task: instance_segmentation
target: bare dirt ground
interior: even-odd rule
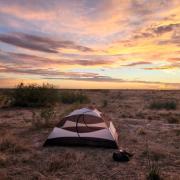
[[[67,105],[61,104],[56,107],[56,117],[52,122],[51,127],[34,129],[32,127],[32,109],[28,108],[4,108],[0,109],[0,180],[8,179],[19,180],[44,180],[73,179],[82,180],[86,179],[90,180],[119,179],[125,180],[130,179],[134,180],[145,179],[149,169],[147,161],[147,151],[150,153],[151,159],[160,169],[160,174],[163,179],[178,180],[180,176],[180,91],[149,91],[121,90],[113,91],[99,90],[93,91],[83,90],[91,100],[91,103],[84,105]],[[91,105],[92,104],[111,118],[116,128],[119,135],[119,143],[120,147],[134,153],[133,159],[126,163],[119,163],[112,160],[112,155],[115,150],[109,149],[81,147],[51,147],[45,148],[42,146],[48,135],[60,119],[65,114],[75,108]],[[148,107],[152,100],[163,99],[174,99],[179,104],[176,110],[153,110]]]

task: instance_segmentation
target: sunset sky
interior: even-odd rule
[[[13,87],[21,82],[28,83],[50,83],[60,88],[104,88],[113,89],[117,88],[140,89],[180,89],[180,0],[0,0],[0,87]]]

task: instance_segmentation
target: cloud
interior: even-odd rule
[[[176,67],[172,66],[159,66],[161,67],[157,67],[147,68],[142,68],[145,70],[165,70],[174,69]]]
[[[148,27],[143,30],[136,33],[135,34],[132,38],[131,40],[143,39],[150,38],[158,38],[156,37],[165,34],[163,33],[176,32],[180,27],[180,23],[174,23],[176,24],[160,25],[152,27]]]
[[[125,82],[123,81],[125,80],[112,78],[108,76],[103,76],[97,75],[99,76],[95,75],[97,76],[85,77],[72,77],[70,78],[66,77],[68,78],[54,77],[46,77],[48,78],[45,77],[44,79],[52,79],[59,80],[57,79],[62,80],[71,80],[84,81],[88,81],[103,82]]]
[[[18,23],[21,24],[21,21],[31,22],[31,24],[36,26],[40,30],[52,33],[61,33],[70,35],[75,33],[80,35],[84,34],[85,36],[90,35],[94,36],[95,34],[97,38],[100,36],[105,36],[113,33],[118,32],[119,26],[119,21],[123,20],[124,22],[124,17],[119,12],[124,10],[128,3],[120,2],[124,6],[119,6],[119,1],[115,0],[110,1],[108,0],[97,1],[91,0],[91,2],[82,0],[75,1],[77,0],[62,1],[54,0],[49,2],[43,3],[45,2],[40,0],[23,3],[22,1],[15,0],[17,1],[8,1],[0,2],[0,11],[7,16],[11,16],[16,18]],[[33,31],[34,31],[32,27],[28,27]],[[39,22],[38,26],[36,22]],[[101,28],[101,30],[98,29]]]
[[[174,24],[162,25],[155,28],[153,30],[154,33],[159,35],[160,34],[161,34],[172,31],[176,28],[180,28],[180,23],[176,23]]]
[[[175,88],[179,89],[180,87],[180,83],[169,83],[157,81],[149,81],[133,80],[126,80],[118,78],[113,78],[106,76],[102,76],[98,77],[88,77],[90,78],[82,77],[78,77],[64,78],[50,77],[46,77],[43,79],[50,80],[72,80],[79,81],[94,82],[98,82],[115,83],[122,83],[120,84],[124,83],[139,84],[151,85],[155,85],[153,86],[156,87],[160,85],[167,86],[166,88]]]
[[[63,78],[78,77],[90,78],[94,77],[98,78],[105,77],[107,76],[102,76],[97,73],[93,73],[75,72],[64,72],[52,69],[32,68],[30,69],[29,67],[28,69],[20,68],[12,66],[4,65],[0,65],[0,73],[10,73],[24,75],[31,75],[44,77],[51,78]]]
[[[130,63],[122,66],[125,66],[130,67],[135,66],[144,65],[148,65],[153,64],[151,62],[141,61],[139,62]]]
[[[180,57],[175,57],[171,58],[168,58],[167,61],[172,62],[180,62]]]
[[[134,40],[135,39],[145,38],[154,37],[154,34],[151,32],[140,32],[133,36]]]
[[[168,70],[180,68],[180,63],[173,63],[173,64],[161,66],[156,67],[144,68],[142,69],[147,70]]]
[[[173,44],[179,46],[180,46],[180,32],[178,33],[174,32],[176,33],[171,34],[173,35],[168,39],[163,40],[159,40],[157,43],[160,45],[168,45]]]
[[[33,35],[22,33],[13,33],[9,34],[0,34],[0,41],[6,43],[20,47],[32,50],[45,52],[50,53],[57,53],[59,52],[58,49],[63,49],[61,48],[70,49],[75,49],[84,52],[89,52],[93,51],[92,49],[84,46],[78,45],[75,43],[71,41],[62,41],[51,39],[46,37]]]
[[[94,66],[109,65],[109,66],[115,63],[116,61],[107,57],[93,57],[93,55],[89,57],[87,58],[89,59],[80,59],[72,58],[68,59],[62,58],[54,58],[42,57],[34,55],[27,54],[21,53],[17,53],[7,52],[0,50],[0,62],[2,62],[4,64],[8,64],[21,66],[25,66],[34,67],[32,66],[36,65],[36,67],[42,66],[53,65],[66,65],[73,66],[71,65],[90,66]],[[106,58],[108,59],[105,59]]]

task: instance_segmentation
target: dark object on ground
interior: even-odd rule
[[[133,154],[126,152],[128,151],[122,150],[118,150],[120,151],[117,151],[113,153],[113,157],[114,161],[122,162],[126,162],[130,160],[130,159],[133,155]]]

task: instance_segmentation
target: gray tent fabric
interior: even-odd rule
[[[44,144],[44,146],[92,146],[110,148],[118,148],[118,136],[115,128],[112,122],[110,120],[109,125],[108,127],[108,125],[105,121],[102,116],[102,113],[96,109],[84,108],[80,109],[75,110],[61,120],[49,135],[47,139]]]

